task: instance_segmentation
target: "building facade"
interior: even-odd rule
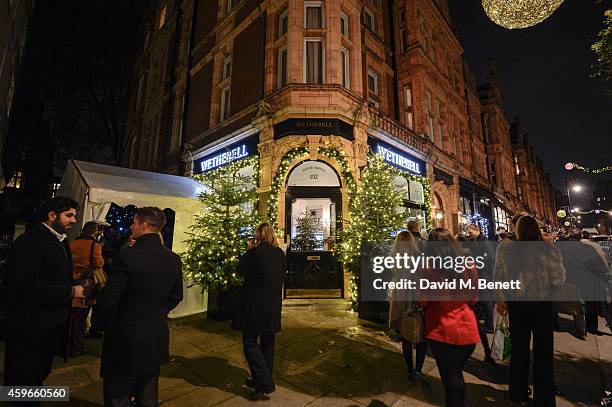
[[[0,3],[0,161],[2,161],[7,138],[9,123],[16,91],[20,77],[21,69],[28,33],[28,29],[34,5],[34,0],[25,0],[21,1],[8,1]],[[3,174],[2,166],[0,166],[0,189],[12,182],[13,186],[21,186],[21,174]]]
[[[407,213],[424,227],[441,226],[457,233],[469,223],[478,222],[489,237],[497,226],[506,226],[512,213],[529,210],[543,223],[553,223],[540,163],[533,157],[528,162],[541,177],[523,180],[540,193],[532,201],[520,200],[509,123],[504,114],[493,62],[487,83],[479,88],[462,58],[463,49],[453,30],[446,0],[323,0],[157,0],[143,19],[128,124],[128,148],[123,165],[134,168],[187,175],[212,170],[231,160],[256,157],[257,164],[244,172],[257,177],[261,213],[275,222],[282,240],[290,247],[298,221],[304,213],[318,217],[321,247],[311,253],[291,252],[287,296],[309,296],[308,288],[330,296],[346,296],[349,279],[340,272],[327,243],[350,221],[349,201],[372,151],[405,173],[396,183],[404,192]]]

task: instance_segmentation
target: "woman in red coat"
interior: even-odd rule
[[[419,296],[419,302],[424,310],[425,318],[425,335],[437,364],[439,372],[445,391],[446,407],[462,407],[466,405],[466,392],[463,374],[463,368],[467,360],[480,340],[475,316],[469,305],[475,303],[478,299],[477,280],[477,271],[472,267],[459,272],[454,269],[424,268],[421,279],[430,283],[453,282],[457,288],[451,288],[421,289]],[[430,259],[439,256],[444,260],[448,256],[455,258],[466,256],[448,230],[441,228],[434,228],[431,233],[426,249],[426,254]],[[460,280],[466,281],[471,280],[473,289],[460,289]]]

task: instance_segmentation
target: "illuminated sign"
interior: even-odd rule
[[[394,166],[404,170],[418,175],[422,175],[425,168],[425,162],[407,154],[396,150],[380,142],[376,142],[373,148],[376,153],[381,155],[385,161]]]
[[[230,162],[240,160],[257,153],[257,147],[259,140],[258,135],[255,135],[239,141],[224,148],[218,149],[211,153],[201,156],[193,161],[193,172],[196,174],[206,172],[221,167],[230,163]]]

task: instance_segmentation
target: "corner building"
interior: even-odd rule
[[[462,59],[462,48],[453,31],[446,0],[343,0],[199,0],[157,0],[143,17],[140,46],[128,119],[128,149],[124,165],[145,170],[191,175],[223,166],[229,158],[245,161],[244,173],[258,177],[261,214],[274,222],[287,245],[295,238],[298,222],[305,214],[316,218],[319,246],[314,250],[289,252],[290,271],[285,286],[285,297],[348,297],[349,280],[332,255],[330,237],[334,237],[350,220],[349,199],[359,191],[360,176],[370,152],[381,153],[386,161],[404,172],[395,182],[405,193],[404,205],[410,217],[419,220],[424,227],[441,226],[457,233],[469,222],[478,221],[490,235],[496,224],[505,224],[513,212],[524,209],[517,196],[509,131],[505,129],[506,145],[499,151],[487,144],[481,121],[486,109],[474,79]],[[499,157],[508,178],[501,184],[489,173],[491,156]],[[500,104],[496,109],[503,116]]]

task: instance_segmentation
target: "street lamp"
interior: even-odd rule
[[[568,209],[571,208],[571,202],[570,191],[567,179],[567,176],[565,176],[566,190],[568,202]],[[573,192],[579,192],[582,190],[582,186],[577,184],[572,187]],[[573,219],[570,212],[570,225],[573,226]],[[577,212],[579,208],[575,208],[575,212]]]
[[[580,192],[582,190],[582,186],[580,185],[574,185],[572,188],[573,191],[576,192]]]

